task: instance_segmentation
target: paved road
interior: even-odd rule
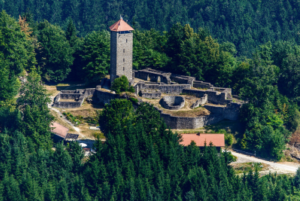
[[[285,164],[273,162],[261,159],[251,156],[250,156],[235,152],[236,151],[230,151],[232,154],[233,155],[237,157],[237,161],[233,163],[237,163],[254,162],[258,162],[266,164],[270,166],[270,170],[267,171],[282,173],[291,173],[295,174],[297,170],[300,166],[300,164],[287,162]]]

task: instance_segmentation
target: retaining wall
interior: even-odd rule
[[[171,116],[170,114],[166,114],[157,108],[156,108],[160,113],[161,116],[165,121],[168,127],[172,129],[194,129],[217,123],[225,119],[236,121],[234,120],[238,120],[240,107],[241,107],[241,104],[233,103],[227,107],[207,106],[203,106],[211,112],[211,114],[206,116],[192,117],[179,117]]]
[[[159,110],[160,113],[162,118],[164,119],[168,127],[169,127],[172,129],[192,129],[199,128],[216,123],[224,119],[223,118],[223,117],[219,115],[216,115],[212,114],[207,116],[191,117],[179,117],[171,116],[170,114],[166,114]]]
[[[113,99],[117,98],[118,95],[117,94],[113,94],[113,93],[100,90],[96,89],[95,94],[96,98],[98,102],[104,104],[108,103]]]

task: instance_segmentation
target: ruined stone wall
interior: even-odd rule
[[[194,89],[195,88],[199,88],[208,89],[212,88],[214,86],[210,83],[201,81],[194,81],[193,84]]]
[[[157,99],[161,98],[161,93],[158,89],[157,91],[155,90],[151,90],[143,89],[145,90],[141,90],[139,94],[141,97],[146,98],[153,99]]]
[[[162,93],[178,95],[182,93],[183,89],[190,89],[191,87],[191,85],[187,84],[152,84],[146,84],[142,82],[139,82],[135,87],[136,93],[139,93],[139,91],[145,89],[158,90],[162,92]]]
[[[74,102],[64,102],[60,101],[61,97],[63,97],[62,99],[70,99],[72,98],[67,98],[64,96],[68,96],[68,95],[72,96],[72,94],[63,94],[60,92],[55,98],[54,100],[53,107],[62,108],[77,108],[81,106],[84,100],[84,98],[82,94],[77,94],[75,95],[79,95],[78,100]]]
[[[53,107],[64,108],[74,108],[81,107],[82,104],[85,98],[91,95],[94,95],[95,91],[95,88],[88,88],[86,89],[68,90],[63,90],[56,96],[54,100]],[[60,99],[65,99],[74,100],[74,102],[69,102],[60,101]]]
[[[117,95],[110,92],[108,92],[96,89],[94,97],[95,95],[96,97],[96,101],[98,101],[100,103],[104,104],[108,103],[112,100],[118,97],[117,96]]]
[[[162,106],[167,109],[172,110],[178,110],[182,108],[183,106],[184,108],[185,103],[185,99],[181,96],[164,96],[161,101]]]
[[[76,93],[61,93],[60,96],[61,99],[78,99],[81,95],[82,94]]]
[[[231,105],[227,107],[209,106],[203,106],[211,112],[211,114],[207,116],[191,117],[176,117],[169,114],[166,114],[157,108],[156,109],[160,112],[161,116],[165,121],[168,127],[172,129],[194,129],[217,123],[225,119],[236,121],[234,120],[238,120],[240,107],[241,107],[241,104],[233,103]]]
[[[171,80],[170,80],[169,76],[162,74],[161,74],[154,72],[143,70],[139,71],[136,71],[135,73],[135,77],[141,79],[148,81],[155,82],[162,82],[168,84],[169,84]]]
[[[238,120],[240,109],[242,105],[237,103],[232,103],[227,106],[228,107],[223,107],[208,105],[203,106],[212,113],[210,114],[218,115],[223,117],[223,119],[234,120]]]
[[[223,120],[223,117],[218,115],[214,115],[212,114],[208,116],[190,117],[179,117],[171,116],[170,114],[166,114],[159,110],[160,113],[162,118],[164,119],[168,127],[169,127],[172,129],[192,129],[199,128],[216,123],[217,123],[222,120]]]
[[[180,84],[189,84],[193,85],[193,82],[197,79],[194,77],[186,76],[174,74],[171,75],[171,80]]]
[[[204,96],[206,93],[208,96],[208,103],[210,103],[224,105],[228,104],[232,102],[233,101],[227,98],[227,93],[215,91],[208,90],[204,90],[188,89],[183,89],[182,93],[195,96],[200,98]]]

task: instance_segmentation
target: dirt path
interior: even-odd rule
[[[79,134],[79,138],[85,138],[83,134],[81,132],[80,128],[76,127],[69,121],[68,121],[60,111],[52,107],[52,106],[55,96],[50,96],[49,99],[50,97],[51,101],[48,105],[48,108],[51,110],[55,111],[58,115],[62,117],[62,120],[66,122],[68,124]],[[67,89],[68,87],[64,88]],[[72,88],[74,86],[73,84]],[[70,87],[72,86],[68,86]]]
[[[277,163],[279,162],[273,162],[261,159],[255,157],[242,154],[231,150],[232,155],[236,156],[237,157],[237,161],[235,162],[233,162],[233,164],[236,163],[257,162],[266,164],[270,166],[270,169],[266,171],[264,171],[268,173],[269,171],[274,172],[288,174],[290,173],[295,174],[297,170],[300,166],[300,164],[295,163],[291,162]]]

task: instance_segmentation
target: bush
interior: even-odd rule
[[[115,79],[112,85],[111,90],[115,91],[118,95],[119,94],[122,92],[127,91],[135,93],[134,92],[134,88],[131,86],[129,86],[129,82],[126,76],[125,77],[124,75],[120,77]]]
[[[133,104],[137,104],[138,103],[138,99],[131,97],[129,99]]]

